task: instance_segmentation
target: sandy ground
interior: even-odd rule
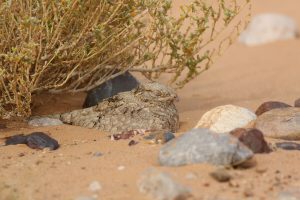
[[[158,166],[157,157],[161,145],[150,145],[142,142],[137,145],[129,147],[127,141],[110,141],[105,133],[99,131],[64,125],[55,127],[32,128],[20,123],[8,122],[8,129],[0,129],[0,138],[19,133],[30,133],[34,131],[42,131],[47,133],[58,140],[62,147],[54,152],[33,150],[24,145],[0,147],[0,200],[45,200],[52,199],[71,200],[81,196],[94,196],[98,199],[113,200],[117,199],[128,200],[137,200],[150,199],[138,191],[137,181],[144,170],[151,167],[170,173],[175,180],[191,188],[196,199],[222,199],[226,200],[247,199],[276,199],[278,192],[287,188],[300,187],[300,174],[299,170],[300,158],[300,153],[296,151],[285,151],[279,150],[267,155],[255,155],[256,164],[253,168],[230,170],[234,178],[230,183],[218,183],[208,175],[216,167],[202,164],[174,168]],[[249,48],[237,43],[232,46],[209,70],[191,82],[178,92],[180,100],[177,104],[180,115],[181,128],[180,132],[186,131],[194,126],[204,112],[219,105],[230,104],[238,105],[254,110],[263,102],[269,100],[277,100],[292,104],[296,98],[300,98],[300,40],[290,40]],[[53,112],[60,112],[80,108],[84,99],[84,93],[79,95],[43,96],[36,100],[34,106],[34,114],[47,114]],[[292,16],[300,24],[300,0],[254,0],[253,5],[253,14],[265,12],[278,12]],[[94,181],[101,183],[102,189],[97,192],[89,192],[89,184]],[[98,157],[93,154],[101,152],[102,156]]]

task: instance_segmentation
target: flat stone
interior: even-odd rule
[[[186,187],[174,181],[169,174],[162,172],[159,171],[153,168],[150,168],[143,173],[139,181],[138,182],[139,191],[146,194],[156,200],[183,200],[187,199],[192,196],[191,195],[191,190]]]
[[[264,13],[266,14],[261,14],[254,17],[250,23],[247,28],[240,36],[239,41],[244,44],[248,46],[254,46],[268,43],[280,40],[295,39],[298,35],[298,30],[297,23],[291,18],[287,16],[281,14],[271,13]]]
[[[52,126],[63,125],[63,122],[61,120],[52,118],[44,117],[39,117],[41,118],[36,118],[29,120],[28,124],[32,126]]]
[[[207,128],[215,132],[219,133],[223,133],[231,131],[237,128],[242,128],[250,124],[256,119],[256,115],[248,109],[237,106],[231,105],[223,105],[225,106],[220,106],[213,109],[205,113],[195,127],[196,128]]]
[[[255,127],[263,132],[264,136],[274,138],[292,140],[300,140],[300,108],[290,107],[286,108],[273,109],[259,116],[255,123]]]
[[[190,164],[201,163],[208,163],[216,165],[232,166],[241,164],[249,159],[253,156],[253,152],[234,137],[226,133],[222,134],[220,133],[218,134],[208,129],[197,128],[199,129],[193,129],[186,133],[176,139],[174,139],[164,145],[161,149],[159,153],[159,161],[161,165],[168,166],[178,166]]]
[[[291,106],[285,103],[276,101],[267,101],[269,102],[265,102],[258,107],[255,113],[258,116],[264,113],[273,109],[280,108],[291,107]]]
[[[242,128],[238,128],[230,132],[230,134],[238,138],[239,140],[240,141],[255,153],[267,153],[271,152],[271,150],[264,138],[263,134],[260,130],[253,128],[246,129]]]

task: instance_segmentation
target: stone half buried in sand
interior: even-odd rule
[[[263,132],[264,136],[274,138],[292,140],[300,140],[300,108],[290,107],[286,108],[282,108],[274,109],[270,111],[266,112],[260,116],[258,118],[255,123],[255,127]]]
[[[174,181],[170,175],[164,172],[160,172],[159,170],[152,168],[148,168],[142,175],[137,184],[138,184],[139,191],[146,194],[153,199],[158,200],[183,200],[187,199],[192,196],[191,191],[190,189]]]
[[[240,42],[248,46],[254,46],[272,42],[282,40],[293,39],[298,36],[298,30],[297,23],[291,18],[287,16],[279,14],[271,13],[265,13],[254,17],[248,27],[241,35],[239,39]]]
[[[207,128],[213,131],[218,133],[222,133],[229,132],[237,128],[242,128],[250,125],[256,119],[256,115],[248,109],[237,106],[231,105],[223,105],[225,106],[220,106],[213,109],[205,113],[202,117],[198,123],[195,128]]]
[[[203,163],[207,163],[215,165],[231,166],[235,166],[241,164],[253,157],[253,152],[243,144],[236,138],[227,133],[215,133],[208,129],[197,128],[199,129],[193,129],[180,137],[169,142],[162,147],[159,153],[159,163],[164,166],[178,166],[190,164]]]
[[[267,101],[269,102],[265,102],[258,107],[255,113],[258,116],[264,113],[273,109],[280,108],[291,107],[291,106],[285,103],[276,101]]]
[[[271,150],[264,138],[263,134],[260,130],[253,128],[246,129],[242,128],[238,128],[230,132],[230,134],[236,137],[245,145],[255,153],[267,153],[271,152]]]

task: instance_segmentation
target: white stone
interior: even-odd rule
[[[93,192],[96,192],[102,189],[102,188],[101,184],[97,181],[92,181],[94,182],[91,182],[89,186],[89,190]]]
[[[255,114],[249,110],[245,108],[237,106],[231,105],[223,105],[225,106],[220,106],[213,109],[205,113],[195,127],[196,128],[207,128],[217,133],[222,133],[229,132],[237,128],[241,128],[246,126],[252,122],[257,118]]]
[[[240,42],[248,46],[253,46],[267,43],[280,40],[293,39],[297,37],[298,33],[298,28],[296,22],[291,18],[287,16],[279,14],[271,13],[267,13],[265,14],[261,14],[254,17],[245,31],[241,35],[239,39]]]
[[[148,168],[142,175],[139,181],[138,180],[138,185],[139,191],[146,194],[150,197],[153,197],[150,199],[159,200],[177,200],[175,199],[182,200],[187,199],[192,196],[191,194],[191,190],[188,188],[174,181],[169,174],[163,172],[157,171],[159,170],[152,168]]]

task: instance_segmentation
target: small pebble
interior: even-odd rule
[[[197,174],[191,172],[187,174],[186,173],[185,178],[190,180],[195,179],[199,178],[198,177]]]
[[[130,146],[132,146],[138,144],[138,142],[134,140],[132,140],[127,144]]]
[[[19,153],[18,156],[21,157],[25,156],[25,154],[23,153]]]
[[[188,198],[193,196],[190,189],[174,181],[170,175],[166,173],[158,171],[157,169],[150,168],[143,173],[139,181],[138,180],[138,185],[139,191],[146,194],[150,197],[153,197],[150,199],[161,200],[183,200],[190,199]]]
[[[74,199],[76,200],[96,200],[96,198],[85,196],[80,196],[76,198]]]
[[[249,188],[247,189],[245,189],[243,193],[245,197],[253,197],[254,195],[253,190]]]
[[[300,150],[300,145],[299,143],[291,142],[279,142],[281,143],[276,143],[276,147],[279,148],[286,150]]]
[[[101,184],[97,181],[92,181],[94,182],[91,182],[89,186],[89,190],[93,192],[96,192],[102,189],[102,188]]]
[[[210,172],[211,177],[212,177],[219,182],[226,182],[230,181],[232,177],[228,172],[227,170],[223,169],[219,169],[215,171],[211,173]]]
[[[120,171],[124,170],[125,168],[125,166],[118,166],[117,170],[118,169]]]
[[[266,172],[267,170],[267,168],[263,167],[257,167],[255,171],[260,174],[262,174]]]
[[[103,156],[103,153],[99,152],[96,152],[92,155],[95,157],[99,157]]]

